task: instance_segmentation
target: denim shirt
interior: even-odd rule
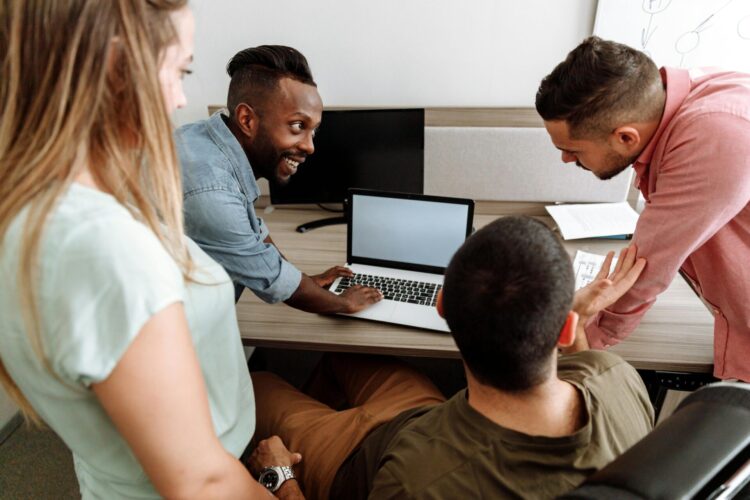
[[[223,112],[217,112],[208,119],[185,125],[175,132],[175,142],[181,165],[184,201],[185,231],[200,247],[223,266],[234,282],[236,302],[246,286],[265,302],[273,303],[287,300],[299,286],[302,273],[283,258],[275,246],[264,241],[270,232],[261,218],[257,217],[253,206],[260,194],[251,166],[241,146],[226,124]]]

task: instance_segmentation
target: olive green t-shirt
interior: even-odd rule
[[[578,388],[585,402],[585,425],[572,435],[561,437],[532,436],[497,425],[468,405],[466,389],[460,392],[447,402],[433,407],[407,411],[375,430],[338,471],[331,497],[364,498],[369,491],[369,499],[401,498],[457,499],[486,498],[551,498],[574,488],[588,476],[605,465],[647,434],[653,427],[653,410],[645,387],[636,371],[617,355],[601,351],[588,351],[558,358],[558,376]]]

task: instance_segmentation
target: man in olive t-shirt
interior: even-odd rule
[[[405,412],[374,430],[339,469],[333,483],[330,498],[367,498],[369,492],[371,498],[496,498],[515,497],[552,498],[577,486],[589,475],[609,462],[652,429],[652,412],[646,391],[636,371],[618,356],[604,351],[587,351],[561,357],[558,361],[558,379],[573,385],[584,398],[583,425],[571,434],[559,436],[531,435],[494,423],[469,405],[466,389],[441,405],[419,408]]]
[[[395,361],[345,355],[328,356],[323,363],[309,394],[302,394],[272,374],[253,374],[258,410],[258,439],[275,433],[303,456],[299,477],[307,498],[496,498],[521,497],[550,498],[569,491],[647,434],[653,426],[653,412],[646,390],[634,369],[613,353],[588,351],[584,343],[573,341],[587,319],[619,297],[632,285],[646,264],[633,247],[621,254],[616,272],[608,278],[604,270],[592,284],[573,295],[573,273],[569,258],[556,236],[541,223],[525,217],[505,217],[483,228],[465,242],[450,262],[438,308],[447,321],[463,359],[468,387],[446,402],[425,376]],[[558,358],[557,348],[585,349]],[[329,390],[323,390],[320,381],[327,379]],[[335,401],[344,397],[345,410]],[[609,269],[610,256],[602,268]]]

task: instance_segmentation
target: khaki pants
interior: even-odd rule
[[[392,358],[345,354],[327,354],[316,369],[305,394],[275,375],[267,372],[252,373],[257,412],[255,442],[276,435],[280,436],[290,451],[302,453],[302,463],[294,469],[307,499],[326,499],[336,473],[341,465],[371,431],[406,410],[444,402],[445,398],[427,377],[411,367]],[[347,409],[337,411],[343,404]]]

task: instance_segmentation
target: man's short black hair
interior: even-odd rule
[[[293,48],[279,45],[264,45],[242,50],[232,57],[227,66],[227,72],[231,79],[228,92],[227,105],[231,115],[237,105],[244,102],[256,108],[261,107],[268,95],[277,88],[278,82],[281,78],[290,78],[312,86],[316,85],[306,59],[300,52]]]
[[[571,308],[574,290],[574,275],[570,259],[557,236],[542,223],[527,217],[514,216],[498,219],[471,236],[455,254],[446,271],[443,294],[443,311],[464,361],[473,375],[482,383],[505,391],[523,391],[543,382],[549,377],[550,357],[554,354],[559,335]]]
[[[566,59],[555,67],[553,71],[543,79],[537,91],[535,103],[537,111],[545,121],[563,120],[569,124],[572,138],[586,138],[606,135],[622,123],[658,119],[662,111],[660,96],[663,86],[658,68],[646,54],[626,45],[592,36],[587,38],[567,55]]]

